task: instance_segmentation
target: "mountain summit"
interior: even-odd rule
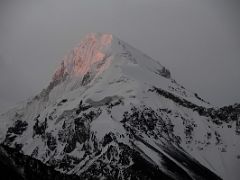
[[[63,60],[55,72],[49,85],[39,94],[5,113],[0,116],[0,156],[8,160],[0,163],[7,166],[8,171],[10,166],[19,176],[26,178],[48,174],[48,179],[141,179],[239,179],[240,175],[238,169],[240,165],[240,104],[217,108],[204,100],[200,96],[177,83],[171,75],[170,71],[159,63],[135,48],[110,34],[90,33]],[[36,169],[30,168],[32,166],[41,167]],[[32,162],[30,166],[26,162]]]
[[[135,64],[144,63],[140,61],[146,60],[151,61],[156,64],[150,57],[143,57],[147,55],[145,55],[139,51],[137,53],[143,58],[139,59],[134,58],[133,52],[135,54],[137,50],[132,47],[111,34],[91,33],[86,35],[79,45],[75,48],[65,57],[60,66],[56,71],[53,77],[53,81],[59,79],[63,77],[67,74],[73,76],[82,76],[93,69],[100,68],[100,73],[105,70],[104,68],[107,68],[112,64],[112,61],[120,61],[123,59],[130,61]],[[166,69],[165,76],[170,77],[170,73]],[[99,67],[107,62],[108,60],[107,65],[105,65],[103,69]],[[157,66],[160,66],[159,62]]]
[[[82,41],[78,47],[74,48],[72,52],[67,56],[66,56],[61,65],[54,75],[53,79],[57,79],[62,77],[65,73],[77,76],[79,75],[83,75],[90,70],[91,66],[96,63],[100,63],[109,56],[112,52],[111,48],[112,48],[113,44],[113,35],[111,34],[99,34],[91,33],[86,36]],[[117,38],[114,38],[115,42]]]

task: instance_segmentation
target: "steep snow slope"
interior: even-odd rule
[[[240,162],[239,128],[240,124],[240,105],[231,106],[218,109],[203,100],[196,94],[186,89],[175,81],[168,70],[156,61],[124,42],[110,34],[91,33],[85,37],[77,47],[66,56],[54,74],[49,86],[38,95],[4,114],[0,118],[1,127],[0,139],[4,145],[16,148],[23,153],[39,160],[48,165],[52,166],[57,170],[67,174],[76,174],[83,178],[107,178],[124,179],[136,177],[150,179],[160,178],[171,179],[216,179],[220,177],[226,179],[239,179],[240,175],[238,169]]]

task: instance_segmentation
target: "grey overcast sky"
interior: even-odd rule
[[[237,0],[40,0],[0,0],[0,111],[22,100],[39,92],[48,84],[52,74],[64,55],[75,46],[87,32],[110,32],[157,60],[171,71],[177,81],[217,106],[221,106],[240,102],[240,23],[240,6]]]

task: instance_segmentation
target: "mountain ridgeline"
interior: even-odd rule
[[[60,180],[77,179],[156,179],[183,180],[227,179],[236,180],[240,178],[240,103],[220,108],[216,107],[181,85],[173,78],[169,70],[150,57],[126,43],[111,34],[90,33],[64,58],[54,74],[49,85],[37,95],[18,105],[0,116],[0,169],[7,179],[56,179]]]

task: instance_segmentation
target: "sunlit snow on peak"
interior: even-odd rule
[[[53,79],[57,79],[61,78],[65,74],[69,74],[74,76],[83,75],[87,72],[88,72],[92,65],[98,62],[102,61],[107,57],[108,53],[110,47],[112,42],[113,36],[112,34],[90,33],[85,36],[85,37],[76,48],[74,48],[72,52],[69,55],[65,56],[65,57],[61,65],[56,71],[53,77]]]

